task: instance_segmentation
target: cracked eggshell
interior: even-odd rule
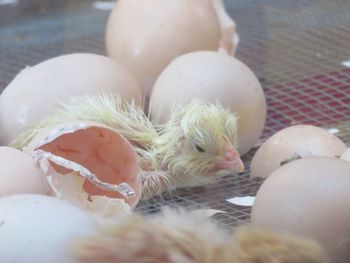
[[[141,91],[138,82],[129,71],[119,64],[111,59],[100,55],[82,53],[65,55],[53,58],[40,63],[34,66],[26,68],[19,73],[5,89],[0,96],[0,143],[7,146],[24,128],[47,117],[58,102],[65,102],[65,99],[75,96],[88,95],[95,95],[103,92],[113,95],[117,95],[129,101],[134,100],[138,103],[141,103]]]
[[[70,243],[72,239],[87,235],[94,234],[97,230],[97,226],[95,220],[90,214],[75,206],[65,201],[48,196],[28,194],[29,195],[14,195],[0,198],[0,257],[2,263],[37,263],[41,262],[60,263],[77,263],[70,250]]]
[[[68,200],[86,209],[106,215],[112,211],[117,212],[116,207],[127,210],[127,204],[134,208],[140,199],[141,194],[140,169],[137,161],[137,157],[130,143],[116,131],[100,123],[89,121],[73,121],[49,126],[40,132],[34,138],[24,149],[24,151],[32,154],[37,160],[46,173],[49,182],[58,197]],[[111,185],[119,185],[125,183],[136,193],[132,196],[126,197],[128,190],[124,187],[123,191],[114,191],[101,187],[100,182]],[[99,181],[97,184],[85,178],[88,173],[95,175]]]
[[[333,134],[321,128],[310,125],[297,125],[295,126],[288,127],[278,132],[269,138],[259,149],[254,156],[251,163],[251,176],[256,177],[261,177],[266,178],[273,172],[283,165],[283,163],[299,158],[315,157],[320,156],[331,157],[340,156],[346,149],[346,145],[338,138]]]
[[[36,194],[49,194],[50,190],[49,186],[45,178],[45,175],[41,169],[35,163],[33,159],[30,155],[13,148],[2,146],[4,147],[0,147],[0,164],[1,168],[0,179],[0,196],[4,196],[8,195],[19,194],[31,193]]]
[[[266,116],[266,103],[263,90],[259,82],[252,71],[244,64],[235,58],[217,52],[201,51],[187,54],[177,58],[163,71],[157,80],[150,99],[150,115],[153,121],[160,123],[166,122],[173,106],[177,104],[185,105],[195,98],[199,98],[214,103],[218,101],[225,106],[230,108],[232,112],[236,113],[239,118],[239,126],[238,133],[239,145],[238,149],[241,155],[247,152],[255,145],[259,138],[264,127]]]
[[[349,190],[350,180],[350,163],[336,158],[328,157],[314,157],[310,158],[297,160],[287,164],[278,169],[269,177],[265,181],[259,190],[256,197],[252,211],[251,221],[253,226],[284,233],[288,233],[314,239],[323,245],[331,258],[331,262],[344,263],[350,262],[350,211],[349,207],[350,201],[350,194]]]
[[[119,0],[110,15],[106,29],[106,46],[108,55],[117,61],[127,66],[137,77],[143,87],[146,96],[149,97],[155,81],[158,76],[165,67],[175,58],[186,53],[199,50],[221,50],[230,54],[234,54],[238,41],[238,37],[234,21],[228,16],[221,0],[180,0],[174,1],[152,0]]]

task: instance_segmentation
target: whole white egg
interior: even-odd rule
[[[92,216],[86,212],[64,201],[55,198],[42,195],[14,195],[0,198],[0,255],[1,263],[39,263],[43,262],[58,263],[77,263],[70,250],[70,242],[78,237],[94,233],[96,228],[96,223]]]
[[[52,109],[57,103],[62,102],[71,97],[75,96],[104,93],[120,96],[128,101],[134,100],[139,104],[141,101],[141,92],[138,82],[128,70],[110,58],[94,54],[70,54],[53,58],[21,71],[5,89],[0,96],[0,143],[3,145],[8,145],[12,139],[16,137],[24,128],[47,117]]]
[[[36,165],[32,156],[19,150],[10,147],[2,146],[0,149],[0,164],[1,168],[0,179],[0,196],[3,196],[15,194],[48,194],[50,191],[50,189],[46,179],[46,175],[44,173],[41,168]]]
[[[221,53],[209,51],[201,51],[191,53],[178,57],[169,64],[160,75],[155,84],[150,100],[150,115],[153,121],[163,123],[167,121],[173,106],[178,104],[183,105],[188,104],[193,98],[199,98],[214,103],[218,101],[224,106],[229,108],[232,112],[237,114],[239,121],[238,135],[239,143],[238,149],[240,154],[244,154],[255,145],[259,138],[264,127],[266,116],[266,103],[263,90],[258,80],[250,69],[243,63],[234,57]]]
[[[301,159],[288,163],[274,171],[264,182],[257,193],[252,211],[251,224],[256,227],[285,234],[290,234],[302,237],[315,239],[323,247],[330,258],[332,263],[346,263],[350,262],[350,212],[348,208],[350,201],[350,193],[348,189],[350,182],[350,163],[333,157],[312,157]]]

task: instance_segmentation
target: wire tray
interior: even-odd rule
[[[260,142],[287,126],[297,124],[311,124],[331,129],[346,143],[350,143],[350,2],[343,0],[263,0],[226,0],[225,4],[230,15],[236,20],[241,40],[238,50],[237,57],[248,65],[256,74],[265,90],[268,106],[268,116],[265,129]],[[104,31],[109,11],[97,9],[95,1],[51,0],[0,0],[0,88],[3,90],[21,68],[65,53],[86,52],[105,54],[104,41]],[[226,228],[231,229],[239,224],[249,222],[251,207],[238,207],[226,201],[229,197],[255,195],[263,180],[256,178],[249,178],[249,166],[256,147],[243,158],[248,169],[244,174],[224,177],[217,184],[204,188],[181,189],[175,192],[140,203],[136,210],[142,213],[156,213],[164,206],[179,206],[193,209],[198,208],[208,208],[222,210],[227,213],[216,215],[216,219]]]

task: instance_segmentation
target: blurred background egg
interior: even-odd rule
[[[191,53],[178,57],[168,66],[164,70],[156,81],[150,100],[150,116],[152,120],[158,123],[162,123],[166,122],[173,106],[177,104],[187,104],[194,98],[199,98],[214,103],[218,101],[233,112],[237,114],[239,118],[239,128],[238,133],[239,145],[238,149],[241,155],[247,152],[257,143],[264,127],[266,116],[266,103],[263,90],[259,82],[252,71],[244,64],[235,58],[222,53],[207,51],[200,51]]]
[[[229,18],[224,9],[222,1],[192,0],[162,1],[164,0],[119,0],[110,15],[106,30],[106,46],[108,55],[129,68],[139,80],[145,92],[145,96],[149,97],[152,88],[156,79],[162,70],[176,57],[189,52],[200,50],[217,50],[222,46],[229,53],[233,53],[238,41],[234,22]]]
[[[92,54],[70,54],[47,60],[32,67],[29,67],[21,71],[5,89],[0,96],[0,143],[5,146],[22,131],[27,126],[45,118],[49,113],[54,105],[70,97],[86,94],[95,94],[103,92],[119,96],[129,101],[135,99],[136,103],[141,103],[141,92],[137,80],[122,66],[108,57]]]
[[[2,263],[37,263],[41,262],[62,263],[77,263],[70,251],[70,242],[80,236],[94,233],[96,228],[96,224],[92,216],[80,209],[67,202],[55,198],[42,195],[14,195],[0,198],[0,257]]]
[[[274,171],[280,167],[284,163],[300,158],[304,158],[316,156],[321,156],[330,157],[341,156],[347,148],[345,144],[337,137],[333,134],[324,129],[310,125],[298,125],[294,126],[288,127],[276,133],[267,140],[264,143],[259,149],[254,156],[251,163],[251,176],[254,176],[266,178]]]
[[[0,178],[0,196],[12,195],[13,194],[26,194],[24,193],[42,194],[44,195],[49,193],[50,189],[45,178],[45,175],[41,169],[35,164],[34,159],[30,155],[13,148],[2,146],[4,147],[0,147],[0,165],[1,169]]]
[[[251,221],[254,226],[283,233],[288,233],[317,240],[326,250],[334,263],[345,263],[350,262],[350,212],[349,208],[350,200],[350,193],[349,189],[350,181],[350,163],[336,158],[326,157],[315,157],[293,161],[283,166],[277,170],[269,177],[268,177],[259,190],[256,197],[252,212]]]
[[[100,123],[89,121],[74,121],[48,126],[37,134],[24,150],[25,152],[32,153],[38,150],[42,150],[64,159],[66,163],[57,163],[51,159],[47,171],[47,175],[52,177],[53,186],[62,198],[69,200],[78,205],[86,208],[92,205],[88,203],[95,197],[105,197],[106,202],[116,199],[124,199],[130,206],[135,207],[140,199],[141,193],[141,184],[139,176],[140,170],[137,160],[137,156],[129,142],[116,131]],[[81,170],[84,174],[83,167],[96,176],[101,182],[112,184],[116,184],[127,183],[135,193],[133,196],[127,198],[118,192],[103,189],[75,173],[70,172]],[[73,165],[66,162],[71,161],[82,166],[82,168]],[[41,161],[46,161],[37,156]],[[52,167],[56,173],[52,173]]]

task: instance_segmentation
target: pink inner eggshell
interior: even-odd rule
[[[83,166],[96,176],[101,181],[112,184],[128,183],[131,188],[135,191],[135,195],[125,200],[130,206],[139,200],[141,195],[140,182],[138,176],[140,169],[137,162],[137,157],[131,146],[126,139],[117,133],[106,128],[98,127],[91,127],[77,130],[72,133],[63,134],[52,141],[38,148],[77,163]],[[95,185],[86,179],[83,185],[84,190],[89,196],[100,195],[115,198],[121,198],[125,199],[120,193],[104,190],[99,188]],[[57,172],[64,174],[71,172],[70,170],[52,163],[52,165]]]

